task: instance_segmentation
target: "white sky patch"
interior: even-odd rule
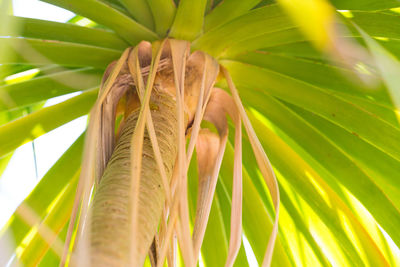
[[[38,0],[13,0],[13,7],[14,15],[24,17],[40,19],[60,22],[64,22],[72,18],[75,15],[72,12]]]
[[[82,133],[86,129],[87,116],[83,116],[72,121],[40,137],[35,140],[35,146],[37,161],[38,176],[40,177],[44,176],[49,169],[73,143]]]
[[[35,169],[33,158],[32,146],[31,143],[27,143],[16,150],[7,167],[0,179],[0,203],[2,203],[0,206],[0,229],[3,226],[14,211],[17,206],[29,193],[36,184]]]
[[[244,247],[248,262],[250,267],[255,267],[259,266],[257,260],[250,244],[248,240],[244,234],[242,235],[243,243]]]
[[[28,80],[36,76],[40,71],[39,69],[35,68],[33,69],[27,70],[22,72],[11,75],[5,78],[4,81],[6,84],[10,84],[23,81]]]
[[[349,18],[353,18],[354,16],[351,11],[347,10],[336,10],[344,16],[344,17]]]
[[[54,105],[62,102],[68,99],[76,96],[82,93],[80,92],[75,92],[66,95],[62,95],[57,97],[52,98],[46,101],[45,105],[42,107],[46,107]]]
[[[392,239],[381,226],[378,225],[379,228],[386,239],[389,245],[391,250],[392,250],[395,257],[396,258],[395,260],[397,263],[400,258],[400,250],[398,246],[396,245]]]

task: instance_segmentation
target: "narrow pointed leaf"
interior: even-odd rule
[[[350,20],[357,24],[360,27],[367,33],[371,36],[376,37],[382,37],[400,39],[400,21],[399,19],[400,15],[389,14],[381,12],[370,12],[352,11]]]
[[[110,28],[132,45],[138,44],[141,40],[147,40],[151,41],[157,39],[157,35],[132,19],[128,16],[100,1],[90,0],[41,0],[43,1],[69,10],[92,20]]]
[[[241,63],[235,63],[231,61],[223,61],[223,64],[232,72],[232,77],[236,78],[235,82],[243,87],[252,90],[255,88],[262,88],[267,92],[286,101],[321,115],[331,121],[342,126],[351,132],[358,134],[361,138],[397,159],[400,160],[400,143],[399,138],[400,134],[400,130],[360,108],[353,105],[349,102],[343,100],[319,88],[284,75],[264,69]],[[379,138],[383,135],[386,138]]]
[[[293,24],[280,8],[276,4],[264,7],[255,9],[221,26],[209,31],[194,41],[192,46],[196,49],[202,50],[210,54],[215,57],[218,57],[227,47],[244,40],[266,33],[274,32],[285,29],[292,28]]]
[[[61,157],[45,175],[23,203],[34,211],[38,215],[42,218],[46,215],[47,208],[67,184],[78,170],[81,163],[81,158],[83,146],[84,135],[81,135],[75,142]],[[27,225],[18,215],[13,215],[1,232],[0,239],[0,243],[5,244],[7,241],[7,235],[12,237],[12,240],[14,244],[10,251],[12,253],[30,230],[31,226]],[[2,254],[0,261],[1,265],[12,257],[12,254]]]
[[[204,28],[206,32],[213,28],[217,27],[231,20],[244,14],[259,3],[262,0],[252,0],[248,1],[236,0],[224,0],[221,4],[217,6],[205,17]]]
[[[307,1],[295,0],[277,0],[298,26],[301,31],[307,36],[315,46],[322,50],[328,51],[334,49],[333,42],[337,37],[335,29],[335,10],[329,3],[327,0],[311,0]]]
[[[227,255],[228,243],[227,237],[225,231],[225,227],[220,208],[218,201],[218,198],[214,198],[207,227],[205,234],[201,251],[202,251],[203,259],[206,266],[212,266],[216,264],[219,266],[224,266],[226,259]]]
[[[149,5],[153,15],[155,25],[156,33],[160,36],[165,36],[170,28],[173,22],[174,16],[175,18],[176,8],[175,4],[173,0],[147,0],[148,5]]]
[[[231,225],[230,224],[230,215],[231,201],[231,197],[228,193],[221,180],[217,185],[216,192],[216,197],[215,201],[220,209],[220,214],[223,226],[224,226],[224,234],[228,241],[228,236],[230,232]],[[248,261],[242,239],[240,248],[236,258],[233,266],[237,267],[241,267],[250,266]],[[211,235],[207,238],[212,239]],[[225,256],[223,259],[225,260]]]
[[[23,82],[0,86],[0,111],[7,109],[12,109],[17,107],[31,104],[61,95],[88,89],[98,86],[100,84],[101,76],[101,72],[90,68],[84,68],[86,69],[68,70],[28,80]]]
[[[278,43],[277,45],[267,46],[263,49],[259,49],[262,51],[269,52],[275,54],[285,55],[298,57],[316,60],[322,62],[326,62],[326,57],[311,44],[303,39],[304,40],[297,40],[294,42],[290,42]]]
[[[355,96],[350,95],[343,93],[336,94],[347,101],[351,102],[360,107],[373,114],[374,114],[387,122],[398,128],[400,127],[397,113],[398,113],[396,107],[383,104],[377,102],[372,99],[366,99]]]
[[[148,2],[144,0],[120,0],[121,3],[125,6],[128,11],[133,17],[134,19],[151,30],[154,30],[154,20]]]
[[[55,266],[60,264],[60,259],[56,253],[53,250],[49,249],[45,255],[43,257],[38,266],[41,267],[48,267]],[[65,240],[65,239],[67,232],[68,225],[66,224],[63,228],[58,236],[58,237],[63,243]]]
[[[218,201],[215,197],[213,202],[205,234],[201,251],[202,251],[203,260],[206,266],[212,266],[212,264],[218,264],[218,266],[223,266],[227,255],[228,241],[224,229],[224,225]],[[198,185],[198,174],[196,153],[195,152],[189,165],[188,176],[189,204],[192,226],[195,222],[197,199]]]
[[[244,52],[248,52],[258,50],[263,48],[272,47],[284,44],[297,42],[300,41],[304,41],[308,38],[301,33],[297,27],[287,28],[289,29],[280,30],[255,36],[256,37],[247,38],[239,42],[235,43],[230,46],[223,52],[222,57],[228,59],[233,57]]]
[[[69,23],[62,23],[50,21],[28,18],[14,16],[10,16],[10,23],[14,24],[17,30],[15,31],[10,31],[9,28],[2,31],[0,35],[7,36],[20,36],[29,38],[33,38],[51,40],[56,40],[68,42],[84,44],[114,49],[115,50],[123,50],[129,45],[113,32],[99,29],[84,27]]]
[[[248,239],[251,245],[255,255],[260,264],[263,260],[264,255],[268,241],[267,235],[268,236],[272,229],[273,220],[267,212],[261,198],[246,171],[243,171],[243,226],[244,232]],[[223,168],[221,169],[220,176],[229,194],[231,194],[232,190],[233,165],[234,151],[233,146],[228,142],[225,152],[225,156],[222,164]],[[289,261],[285,251],[282,247],[279,237],[276,241],[272,261],[272,266],[290,266]]]
[[[328,259],[321,247],[316,241],[310,232],[305,222],[305,219],[299,212],[293,204],[286,192],[282,186],[280,186],[280,195],[283,206],[286,208],[296,226],[296,228],[304,237],[314,252],[316,257],[320,260],[320,264],[324,266],[329,266],[330,264]],[[286,230],[284,226],[282,226],[282,231],[284,235]]]
[[[0,145],[0,156],[5,155],[20,146],[74,119],[87,114],[96,98],[97,90],[95,89],[82,93],[82,94],[58,104],[44,108],[29,115],[4,125],[0,127],[0,138],[2,141]]]
[[[27,63],[36,65],[53,64],[57,64],[67,66],[75,66],[80,67],[88,66],[97,67],[103,69],[112,61],[118,59],[121,54],[121,51],[105,48],[101,48],[87,45],[70,43],[66,42],[21,38],[6,38],[0,37],[0,45],[4,45],[8,49],[9,53],[7,56],[0,55],[0,63]]]
[[[33,68],[32,66],[23,64],[3,64],[1,65],[0,66],[0,84],[2,84],[4,83],[3,79],[7,77],[16,73],[22,72],[30,69]]]
[[[396,115],[396,111],[389,94],[386,88],[382,85],[372,89],[365,86],[350,79],[352,73],[350,70],[327,64],[321,64],[313,61],[289,57],[257,52],[253,52],[235,57],[242,62],[259,65],[294,78],[322,88],[333,95],[343,98],[344,100],[358,105],[367,111],[379,116],[381,118],[396,127],[400,126]]]
[[[400,94],[399,90],[400,78],[400,61],[394,57],[391,53],[387,51],[376,41],[367,35],[364,31],[360,29],[360,32],[368,47],[373,56],[374,60],[379,72],[391,95],[394,104],[400,111]]]
[[[26,113],[26,110],[24,109],[19,109],[11,111],[6,111],[0,112],[0,126],[9,122],[21,116]],[[7,167],[10,160],[13,154],[13,152],[12,152],[0,157],[0,180],[1,178],[3,173]]]
[[[315,211],[324,223],[336,237],[349,261],[353,263],[363,264],[363,261],[356,247],[342,226],[342,222],[338,212],[332,212],[329,203],[335,203],[335,208],[347,217],[353,231],[359,240],[368,257],[370,264],[375,265],[388,266],[386,261],[371,237],[361,225],[339,196],[332,191],[332,189],[324,183],[318,173],[313,170],[312,166],[306,163],[282,140],[266,127],[259,122],[254,116],[250,116],[253,124],[257,131],[265,133],[260,137],[263,144],[279,172],[282,173],[293,188],[302,188],[302,190],[297,190],[305,200]],[[321,195],[313,184],[318,183],[319,188],[326,194]],[[301,166],[303,171],[299,172],[295,169]],[[313,179],[314,183],[311,183],[310,179]]]
[[[373,99],[377,102],[382,103],[389,107],[392,107],[392,103],[385,87],[381,85],[373,89],[361,84],[355,82],[351,78],[352,72],[348,69],[330,64],[321,64],[314,61],[286,56],[260,52],[251,52],[245,54],[239,55],[233,58],[239,61],[260,66],[308,83],[321,88],[356,96],[361,97],[368,100]]]
[[[353,195],[359,199],[375,218],[391,235],[395,240],[397,234],[396,225],[400,224],[400,213],[398,209],[375,182],[373,177],[369,176],[366,172],[336,145],[332,143],[316,129],[310,126],[271,97],[264,96],[262,102],[259,101],[261,94],[254,94],[251,98],[253,107],[257,109],[261,112],[282,129],[320,163],[324,168],[330,172],[332,176],[349,190]],[[325,180],[334,189],[336,184],[330,182],[330,178]],[[366,142],[365,146],[370,146]]]
[[[174,38],[186,40],[191,41],[200,34],[203,27],[204,13],[205,12],[206,0],[190,1],[192,0],[180,0],[179,4],[173,24],[169,35]]]
[[[361,0],[354,0],[350,1],[346,0],[330,0],[335,7],[340,10],[382,10],[386,9],[399,7],[400,5],[399,1],[395,0],[367,0],[369,1]]]
[[[69,219],[71,212],[77,184],[79,176],[79,170],[73,176],[62,192],[58,197],[59,198],[52,208],[51,210],[40,224],[39,227],[42,225],[46,225],[55,235],[58,235]],[[20,260],[26,266],[36,266],[41,260],[47,251],[51,248],[54,243],[48,244],[38,232],[32,238],[32,239],[22,253]],[[53,241],[61,241],[58,239]]]
[[[400,183],[397,174],[400,173],[400,162],[391,157],[385,153],[366,143],[357,136],[320,117],[297,107],[290,105],[291,110],[292,109],[310,123],[328,138],[332,141],[354,160],[371,177],[373,177],[377,185],[382,188],[382,189],[398,208],[400,207]],[[371,160],[372,157],[376,160]]]

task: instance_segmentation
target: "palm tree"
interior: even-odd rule
[[[90,113],[89,129],[59,159],[17,209],[0,234],[1,254],[0,264],[35,266],[76,265],[110,266],[133,265],[173,266],[179,251],[186,266],[194,266],[199,256],[205,266],[249,266],[243,243],[248,242],[259,264],[278,266],[302,265],[309,266],[395,266],[400,264],[399,247],[400,206],[399,45],[400,35],[399,14],[400,2],[395,0],[311,0],[182,1],[140,0],[43,0],[78,14],[70,22],[62,23],[4,15],[0,19],[0,78],[2,83],[0,91],[0,170],[5,166],[16,148],[78,117]],[[9,75],[35,69],[35,78],[8,84],[3,80]],[[73,92],[82,93],[55,106],[42,107],[45,100]],[[1,12],[8,12],[7,1],[1,1]],[[34,112],[23,117],[26,108]]]

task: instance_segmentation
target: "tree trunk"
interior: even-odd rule
[[[90,235],[90,256],[91,266],[134,266],[142,266],[158,227],[165,201],[165,195],[160,173],[156,163],[150,139],[146,129],[143,144],[142,167],[140,180],[138,220],[139,229],[137,254],[133,257],[135,262],[130,262],[130,254],[131,210],[131,170],[130,155],[131,139],[140,111],[137,109],[130,114],[126,120],[111,158],[108,163],[94,197],[91,216]],[[151,98],[150,107],[156,133],[167,176],[171,177],[177,154],[177,129],[176,106],[175,100],[167,93],[158,91],[155,85]]]

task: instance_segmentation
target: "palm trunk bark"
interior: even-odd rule
[[[142,167],[141,171],[138,220],[139,227],[138,240],[138,247],[132,263],[131,261],[130,250],[131,214],[131,165],[130,160],[131,138],[134,131],[140,110],[134,110],[126,120],[111,158],[105,170],[94,197],[91,216],[90,231],[90,256],[91,266],[143,266],[145,259],[157,229],[165,202],[165,195],[160,173],[155,160],[152,145],[146,130],[143,143]],[[158,91],[156,85],[152,92],[150,107],[156,133],[167,176],[171,177],[177,154],[177,130],[176,103],[172,96],[164,92]]]

